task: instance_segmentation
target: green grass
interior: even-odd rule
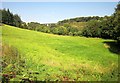
[[[115,81],[117,80],[118,68],[118,54],[113,53],[110,51],[109,50],[110,46],[103,42],[111,42],[114,40],[106,40],[98,38],[93,38],[77,37],[65,36],[61,36],[33,31],[18,28],[11,26],[5,25],[3,26],[2,27],[2,43],[4,44],[8,44],[12,46],[16,47],[21,54],[24,59],[25,59],[27,67],[29,70],[30,71],[36,71],[40,73],[37,75],[37,79],[40,80],[66,80],[70,80],[89,81],[87,80],[94,81],[98,81],[111,80]]]

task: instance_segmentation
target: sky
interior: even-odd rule
[[[3,2],[118,2],[120,0],[0,0]]]
[[[100,16],[111,15],[113,13],[116,6],[118,2],[3,2],[2,4],[2,8],[9,8],[12,13],[17,14],[20,16],[23,21],[27,22],[31,22],[48,23],[55,23],[61,20],[77,17],[80,17],[85,16],[83,17],[92,16]]]

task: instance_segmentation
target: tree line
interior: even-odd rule
[[[103,18],[104,17],[95,16],[91,16],[93,17],[90,16],[88,17],[79,17],[70,19],[66,19],[58,22],[60,24],[65,23],[78,22],[87,22],[91,20],[102,20]]]
[[[109,39],[113,39],[118,40],[116,41],[120,43],[120,4],[119,2],[116,8],[115,7],[115,12],[110,16],[98,17],[100,16],[86,17],[81,17],[69,19],[61,21],[57,22],[59,23],[53,24],[48,24],[50,25],[45,24],[41,24],[36,22],[32,22],[28,23],[23,22],[18,14],[14,14],[9,11],[9,9],[5,10],[7,9],[0,10],[0,11],[2,14],[2,19],[0,20],[2,23],[18,27],[26,29],[38,31],[47,33],[51,33],[61,35],[79,36],[94,37],[104,38]],[[84,23],[84,27],[83,25]]]
[[[15,14],[11,13],[9,9],[5,10],[7,9],[2,9],[4,10],[0,10],[0,12],[2,15],[2,19],[0,21],[1,22],[5,24],[12,25],[12,26],[21,27],[22,20],[21,19],[19,15],[17,14]]]
[[[106,16],[101,20],[93,20],[95,21],[92,20],[87,23],[87,25],[83,30],[83,31],[82,35],[88,37],[97,37],[109,39],[114,39],[118,41],[120,44],[120,3],[118,3],[117,8],[116,8],[114,13],[110,16]]]

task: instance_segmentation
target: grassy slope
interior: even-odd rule
[[[16,47],[26,60],[26,63],[29,69],[32,70],[40,72],[39,76],[38,74],[38,79],[41,80],[49,79],[54,80],[100,80],[117,80],[116,76],[114,74],[111,78],[111,73],[115,72],[116,73],[118,66],[118,55],[110,52],[107,47],[109,47],[104,43],[102,42],[109,41],[113,41],[111,40],[107,40],[96,38],[75,37],[65,36],[61,36],[33,31],[22,29],[6,25],[2,27],[2,34],[3,44],[6,43]]]

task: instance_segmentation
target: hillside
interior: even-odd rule
[[[12,26],[5,25],[3,26],[2,27],[2,41],[3,45],[6,44],[7,44],[16,48],[18,48],[17,49],[21,55],[22,58],[25,59],[26,65],[30,72],[31,71],[36,71],[40,73],[38,74],[37,75],[37,80],[64,80],[62,81],[69,80],[76,80],[85,81],[89,80],[91,81],[110,80],[117,80],[118,66],[118,54],[114,53],[109,50],[110,48],[109,44],[106,43],[115,42],[112,40],[106,40],[98,38],[91,38],[79,37],[65,36],[61,36],[50,34],[40,32],[17,28]]]
[[[60,24],[66,27],[69,27],[67,26],[75,28],[80,31],[82,31],[85,27],[87,23],[88,22],[70,22],[66,23]]]

